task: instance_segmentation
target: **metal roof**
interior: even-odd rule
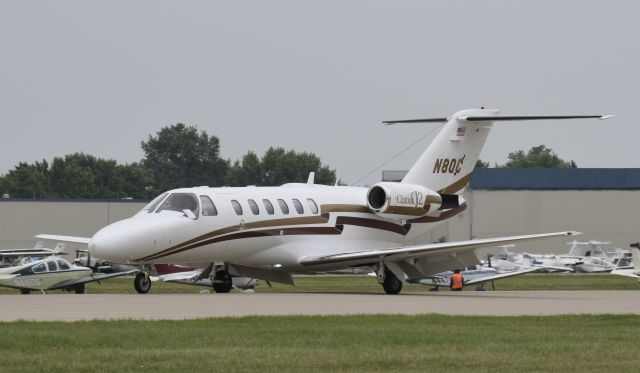
[[[473,189],[498,190],[511,189],[546,190],[635,190],[640,189],[640,169],[633,168],[568,168],[564,169],[556,168],[483,168],[475,170],[471,177],[470,186]]]
[[[480,190],[640,190],[640,168],[511,168],[476,168],[473,173],[470,182],[471,189]],[[400,181],[406,172],[398,171],[387,171],[383,173],[383,179],[390,181]]]

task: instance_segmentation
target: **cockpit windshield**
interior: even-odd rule
[[[197,219],[199,214],[199,210],[197,198],[194,194],[184,193],[173,193],[169,195],[169,196],[156,211],[157,213],[166,210],[181,212],[185,210],[190,210]]]
[[[166,197],[169,193],[163,193],[154,199],[144,207],[141,211],[145,211],[150,213],[154,211],[158,206]]]

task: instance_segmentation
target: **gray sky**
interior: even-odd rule
[[[617,114],[617,119],[602,121],[507,123],[496,125],[480,157],[485,161],[504,163],[508,152],[546,143],[564,159],[574,159],[580,167],[640,167],[637,146],[640,130],[635,117],[640,86],[640,21],[640,5],[632,1],[446,1],[246,1],[240,2],[188,1],[2,1],[0,5],[0,175],[20,162],[47,159],[79,151],[125,163],[141,160],[140,142],[166,125],[183,122],[219,136],[223,157],[235,160],[251,149],[260,155],[270,146],[313,152],[333,168],[346,183],[353,182],[432,129],[434,125],[384,127],[381,120],[450,115],[457,110],[483,106],[502,109],[504,114]],[[383,168],[408,169],[428,143],[427,139]],[[380,178],[379,170],[361,183],[372,183]]]

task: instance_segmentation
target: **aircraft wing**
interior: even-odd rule
[[[37,238],[47,240],[63,242],[77,243],[84,244],[88,244],[92,238],[84,237],[70,236],[58,235],[44,234],[40,234],[35,236]]]
[[[557,266],[543,265],[535,264],[531,266],[534,267],[537,269],[550,269],[567,272],[575,272],[574,268],[568,267]]]
[[[85,283],[104,280],[112,278],[119,277],[135,273],[140,271],[137,268],[132,270],[106,274],[95,274],[80,279],[74,280],[69,280],[61,282],[49,288],[49,290],[64,288]]]
[[[539,268],[532,267],[522,270],[516,271],[497,274],[479,278],[467,281],[465,278],[464,285],[470,285],[504,278],[516,276],[534,272]]]
[[[636,273],[637,272],[633,269],[617,269],[610,272],[611,274],[624,276],[633,278],[640,279],[640,274]]]
[[[422,270],[422,275],[436,273],[452,268],[454,266],[445,267],[447,259],[468,258],[470,254],[474,256],[473,250],[530,240],[552,237],[571,236],[580,234],[581,232],[565,231],[560,232],[481,239],[409,246],[382,249],[378,249],[355,252],[303,257],[299,263],[305,266],[332,264],[342,264],[349,266],[377,263],[382,260],[386,263],[403,262],[409,259],[427,259],[430,257],[443,265],[439,268],[433,267],[426,271]],[[474,262],[469,264],[478,264],[479,262],[476,257]],[[421,277],[420,275],[414,276],[408,272],[409,277]],[[464,259],[467,263],[470,259]]]

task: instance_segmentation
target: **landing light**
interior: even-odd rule
[[[280,268],[283,266],[280,264],[273,264],[272,267],[275,268]]]

